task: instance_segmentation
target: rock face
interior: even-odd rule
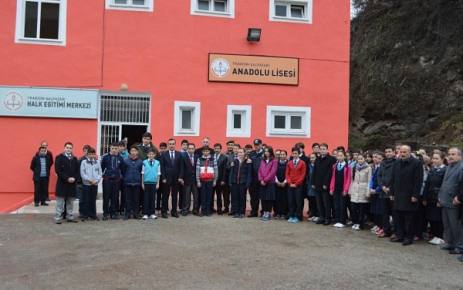
[[[410,142],[424,146],[438,144],[463,145],[463,0],[355,0],[355,4],[362,7],[352,22],[351,33],[351,77],[350,100],[350,148],[380,148],[385,144],[393,144],[397,142]]]

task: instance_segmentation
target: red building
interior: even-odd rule
[[[348,136],[349,37],[350,7],[348,0],[94,0],[10,0],[4,1],[0,14],[0,124],[4,157],[0,172],[0,204],[9,207],[25,196],[30,197],[33,190],[29,163],[41,140],[47,140],[53,153],[60,153],[65,141],[72,141],[78,154],[83,144],[89,144],[104,152],[109,142],[128,136],[130,142],[138,141],[145,130],[152,132],[155,144],[174,136],[178,141],[185,138],[199,144],[202,137],[209,136],[214,143],[232,139],[245,144],[258,137],[275,147],[288,148],[296,142],[326,142],[331,145],[346,145]],[[249,28],[256,28],[248,40]],[[54,179],[49,189],[53,192]]]

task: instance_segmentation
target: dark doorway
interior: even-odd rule
[[[142,142],[142,136],[146,131],[147,133],[147,126],[145,125],[122,125],[122,132],[121,136],[123,141],[126,137],[127,139],[127,148],[130,148],[132,145],[137,144]]]

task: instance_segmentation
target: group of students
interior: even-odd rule
[[[408,145],[386,146],[383,151],[365,152],[347,151],[341,146],[330,153],[327,144],[312,143],[312,153],[306,156],[304,143],[297,143],[289,152],[266,145],[259,139],[255,139],[252,145],[241,146],[233,141],[227,141],[225,153],[219,143],[210,148],[208,138],[204,138],[200,148],[184,139],[181,143],[181,150],[177,152],[175,138],[160,144],[159,149],[153,145],[151,133],[145,133],[140,144],[132,146],[127,150],[124,142],[112,143],[109,152],[98,159],[95,150],[89,146],[84,146],[84,156],[78,160],[72,153],[73,145],[69,141],[65,144],[63,153],[57,156],[54,162],[57,176],[56,195],[57,200],[55,222],[59,225],[65,217],[68,222],[77,222],[73,214],[73,202],[78,192],[80,220],[98,220],[96,212],[96,200],[98,185],[102,180],[103,190],[103,219],[157,219],[156,210],[164,218],[168,218],[170,200],[170,215],[176,218],[189,215],[208,216],[214,213],[231,215],[235,218],[245,217],[247,195],[249,194],[251,210],[248,217],[259,217],[264,221],[275,219],[284,219],[291,223],[303,222],[304,199],[308,199],[308,220],[320,224],[343,228],[352,223],[352,230],[363,230],[367,221],[373,224],[371,231],[381,238],[389,237],[391,242],[399,242],[406,246],[417,240],[427,238],[431,244],[445,244],[442,248],[453,254],[460,254],[459,260],[463,262],[463,232],[462,215],[463,189],[463,170],[462,151],[457,148],[449,148],[448,154],[436,149],[429,156],[424,149],[413,153]],[[53,158],[44,141],[32,161],[31,168],[34,172],[35,204],[47,205],[48,184]]]

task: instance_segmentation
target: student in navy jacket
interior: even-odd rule
[[[142,177],[143,161],[138,158],[138,149],[135,145],[130,148],[130,153],[129,158],[125,159],[123,164],[122,171],[123,176],[124,180],[124,189],[126,198],[125,205],[125,210],[124,221],[131,217],[138,218],[139,201],[140,191],[141,191]]]
[[[180,175],[182,159],[180,152],[175,150],[176,141],[172,138],[168,140],[168,150],[161,154],[160,160],[161,168],[162,182],[164,185],[164,192],[162,198],[162,217],[167,219],[168,205],[169,195],[172,194],[171,201],[171,216],[178,218],[179,216],[177,211],[178,205],[178,201],[179,187],[183,184],[183,180]]]
[[[251,186],[252,178],[252,160],[245,158],[244,149],[240,148],[238,151],[237,158],[232,161],[230,165],[229,176],[229,185],[231,189],[231,204],[232,208],[231,211],[234,215],[233,218],[244,218],[246,206],[246,195],[247,189]]]
[[[101,165],[103,173],[103,220],[107,220],[109,216],[112,219],[118,219],[116,212],[119,207],[119,193],[120,189],[122,168],[124,160],[122,156],[119,153],[119,142],[111,143],[110,152],[102,157]]]
[[[52,159],[48,153],[46,147],[41,146],[38,151],[32,159],[30,166],[30,168],[33,172],[34,190],[34,203],[36,207],[39,206],[39,203],[44,206],[48,206],[46,200],[48,196],[48,190],[50,174],[50,170],[52,163]]]

